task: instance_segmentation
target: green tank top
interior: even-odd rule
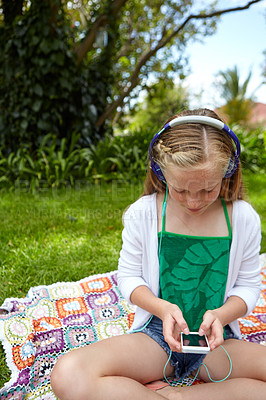
[[[223,305],[228,273],[230,245],[231,245],[232,233],[226,205],[223,198],[222,202],[229,233],[229,236],[223,237],[209,237],[182,235],[165,231],[165,214],[167,201],[168,187],[163,202],[162,225],[162,230],[158,234],[159,247],[158,245],[160,272],[160,297],[179,306],[189,327],[190,331],[198,331],[203,319],[204,313],[208,310],[215,309]]]

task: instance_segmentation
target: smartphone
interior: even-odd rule
[[[189,353],[206,354],[210,352],[210,349],[207,337],[206,335],[202,336],[199,335],[198,332],[190,332],[190,334],[186,335],[182,332],[181,335],[181,344],[182,352],[185,353]]]

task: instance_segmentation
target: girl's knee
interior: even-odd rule
[[[93,399],[93,381],[90,382],[90,377],[87,375],[85,380],[84,371],[81,366],[78,357],[76,357],[75,350],[63,356],[58,360],[53,369],[51,375],[51,383],[52,389],[56,396],[61,400],[84,400]]]
[[[53,369],[51,375],[51,385],[54,392],[59,399],[68,399],[69,394],[69,387],[71,391],[72,384],[73,370],[74,366],[71,359],[68,354],[63,356],[58,360]]]

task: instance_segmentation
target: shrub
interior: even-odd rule
[[[74,186],[76,182],[86,180],[92,182],[103,181],[107,182],[116,179],[128,181],[138,181],[144,178],[147,167],[147,155],[150,142],[154,134],[153,128],[133,131],[129,134],[114,136],[108,135],[96,145],[92,144],[88,147],[82,148],[78,145],[80,135],[72,134],[69,146],[64,138],[60,140],[59,146],[57,137],[49,134],[44,137],[39,147],[31,154],[28,149],[22,148],[5,157],[0,147],[0,187],[14,187],[21,185],[34,191],[44,187],[60,187],[68,185]],[[253,172],[266,173],[266,154],[265,150],[266,132],[261,128],[248,132],[238,129],[236,126],[232,128],[236,131],[240,140],[242,149],[241,158],[244,169]]]
[[[126,135],[113,136],[107,136],[104,141],[99,142],[96,146],[90,146],[88,156],[92,164],[93,169],[98,178],[106,180],[117,178],[127,180],[138,179],[144,176],[147,168],[147,151],[153,134],[152,130],[146,129],[148,130],[137,130]]]
[[[43,185],[47,187],[58,187],[69,184],[73,185],[76,179],[80,179],[81,175],[86,175],[88,166],[84,149],[76,148],[76,144],[80,135],[73,134],[69,147],[66,144],[66,138],[62,139],[58,147],[56,135],[47,134],[43,139],[38,149],[31,154],[28,149],[22,148],[5,157],[2,150],[0,148],[0,183],[2,187],[10,186],[15,187],[19,185],[23,185],[29,188],[33,191],[39,188]]]
[[[266,132],[263,127],[259,127],[253,130],[248,131],[244,129],[234,125],[233,130],[236,132],[241,144],[241,159],[243,168],[252,172],[256,172],[265,173],[266,171]]]

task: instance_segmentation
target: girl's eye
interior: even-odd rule
[[[213,192],[216,188],[216,186],[213,188],[205,191],[208,193],[209,193]]]

